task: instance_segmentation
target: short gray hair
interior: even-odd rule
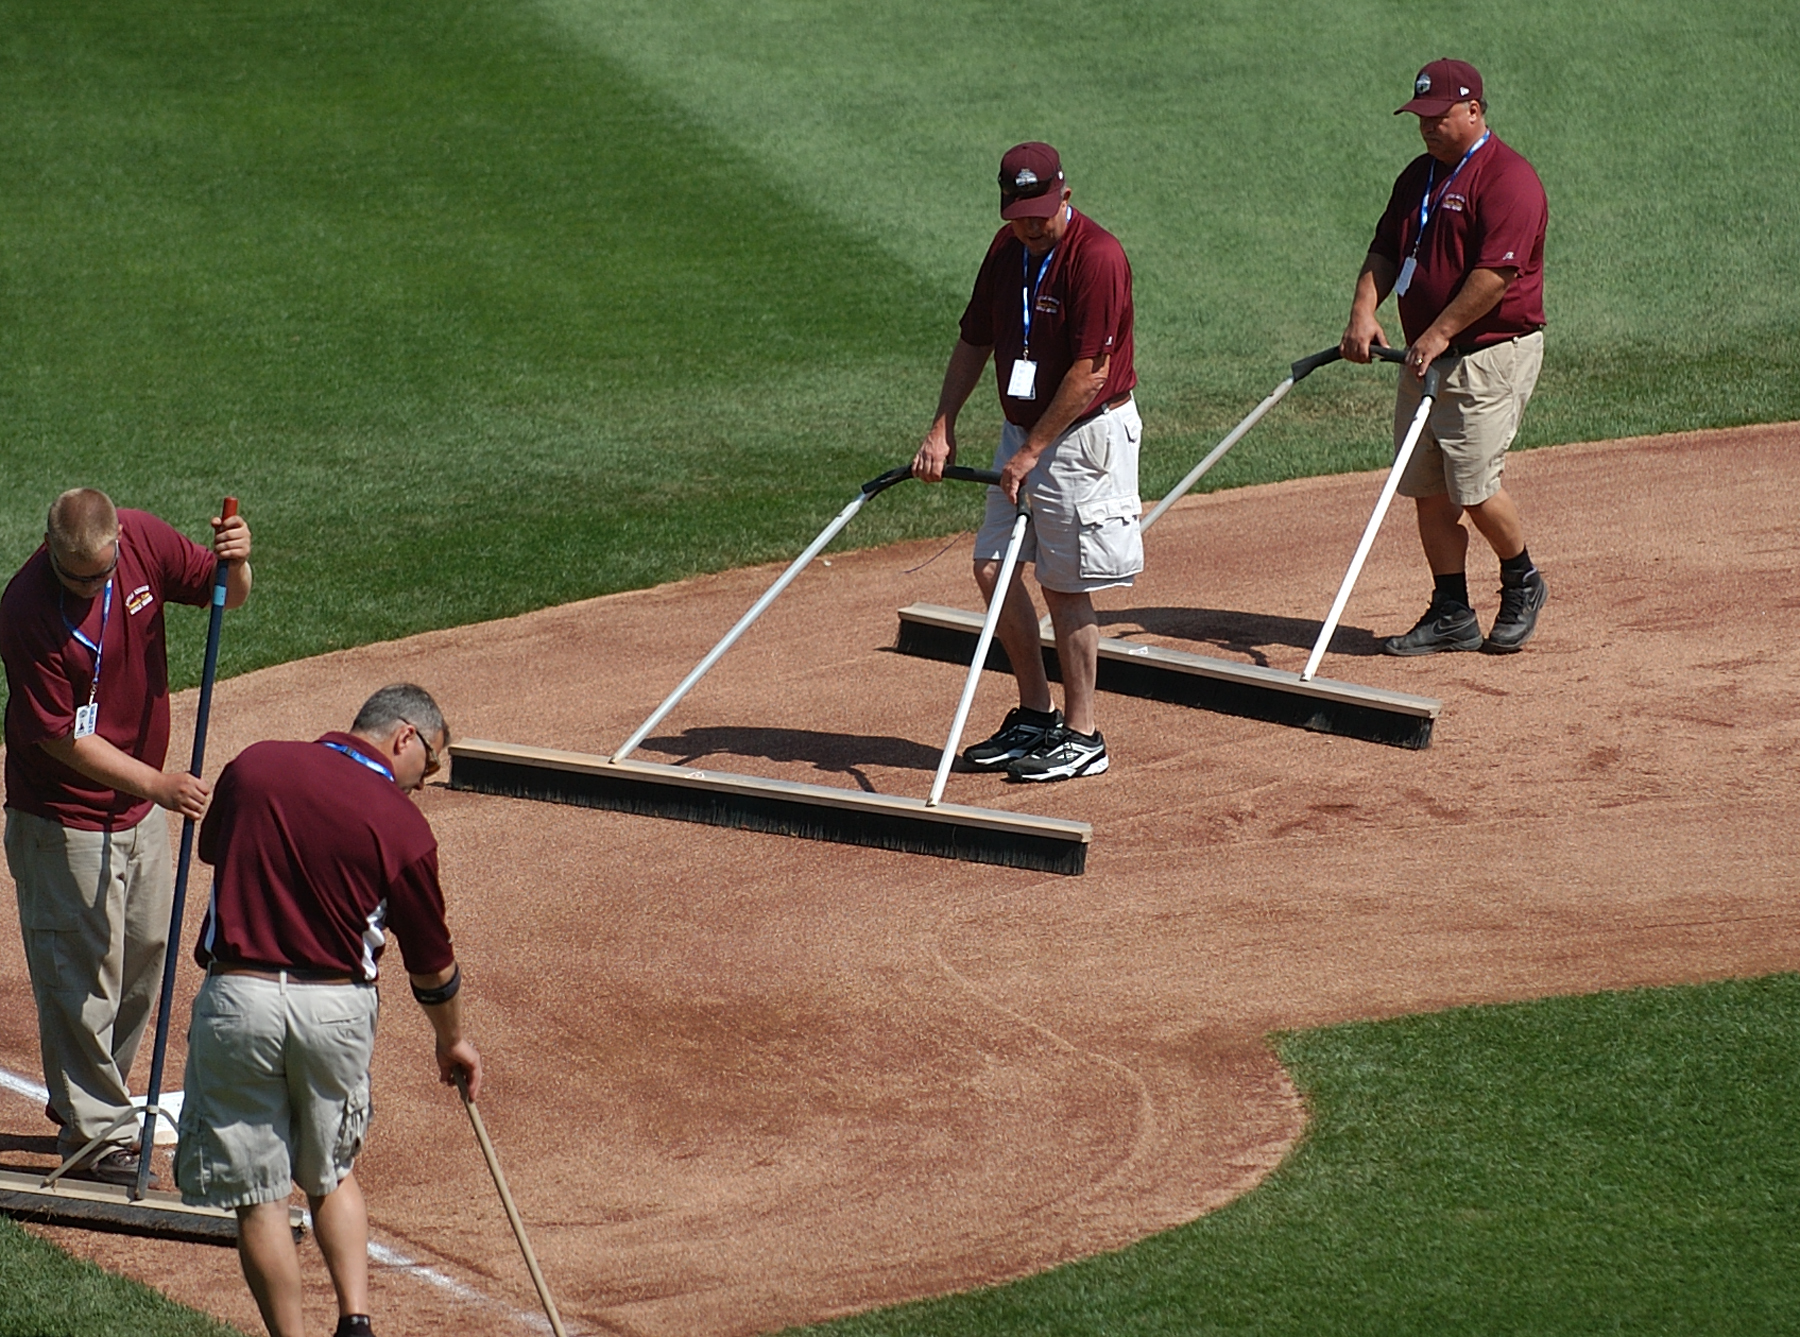
[[[402,723],[409,723],[428,734],[441,733],[447,744],[450,734],[441,711],[432,696],[423,688],[411,683],[397,683],[380,688],[363,704],[351,726],[351,732],[373,739],[386,739]]]

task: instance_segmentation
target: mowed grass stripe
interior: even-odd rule
[[[1141,360],[1148,413],[1146,488],[1154,494],[1275,383],[1285,362],[1334,341],[1346,315],[1349,288],[1398,167],[1419,148],[1414,117],[1391,117],[1423,61],[1450,52],[1472,60],[1485,72],[1496,130],[1535,162],[1550,192],[1549,353],[1542,390],[1525,421],[1527,445],[1800,416],[1791,332],[1800,324],[1800,296],[1769,277],[1800,267],[1800,236],[1786,226],[1800,165],[1800,10],[1776,0],[1704,9],[1663,0],[1627,6],[1542,0],[1450,10],[1382,0],[1340,3],[1069,3],[1052,23],[1028,22],[1006,4],[944,0],[773,0],[750,8],[726,0],[538,0],[546,10],[766,162],[775,178],[946,284],[964,283],[970,249],[991,210],[993,152],[1020,137],[1048,137],[1063,150],[1078,200],[1125,238],[1138,274]],[[1386,376],[1335,368],[1220,468],[1219,485],[1376,463]],[[908,193],[907,226],[894,227],[886,190],[844,188],[871,175]]]
[[[90,481],[199,533],[225,491],[238,493],[258,535],[259,590],[225,638],[225,671],[794,552],[870,475],[910,455],[914,442],[892,424],[918,418],[934,391],[950,296],[770,187],[762,172],[599,57],[508,5],[276,4],[204,12],[110,2],[24,13],[6,34],[3,260],[0,403],[7,496],[0,549],[22,558],[41,531],[43,506],[63,485]],[[853,542],[958,528],[975,503],[971,491],[907,489],[871,507]],[[176,645],[176,676],[191,681],[197,631]]]
[[[1800,1025],[1800,976],[1483,1007],[1285,1035],[1277,1046],[1307,1098],[1311,1122],[1303,1142],[1261,1187],[1218,1212],[1115,1253],[1082,1261],[1006,1287],[888,1310],[806,1330],[838,1337],[1263,1334],[1330,1335],[1768,1333],[1793,1331],[1800,1298],[1800,1234],[1794,1230],[1800,1159],[1791,1116],[1800,1092],[1791,1039]]]

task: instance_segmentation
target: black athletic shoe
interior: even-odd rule
[[[1474,611],[1468,607],[1434,601],[1414,627],[1406,634],[1388,638],[1381,643],[1384,653],[1396,656],[1421,656],[1447,651],[1473,651],[1482,647],[1483,639],[1478,619]]]
[[[1534,634],[1539,612],[1547,600],[1547,585],[1539,571],[1534,567],[1523,576],[1518,584],[1504,583],[1500,591],[1501,606],[1482,648],[1488,654],[1505,654],[1518,652]]]
[[[369,1316],[360,1314],[341,1316],[333,1337],[372,1337],[371,1321]]]
[[[1090,735],[1084,735],[1059,724],[1039,746],[1009,765],[1008,774],[1011,779],[1026,782],[1053,781],[1106,772],[1109,762],[1103,737],[1098,731]]]
[[[63,1178],[125,1186],[136,1186],[139,1172],[139,1155],[121,1147],[112,1147],[101,1151],[83,1163],[67,1171]],[[153,1173],[148,1183],[153,1187],[159,1182]]]
[[[1017,706],[1007,714],[1000,729],[988,739],[964,749],[962,758],[971,765],[983,769],[1002,769],[1040,746],[1052,732],[1063,727],[1063,717],[1059,709],[1045,713]]]

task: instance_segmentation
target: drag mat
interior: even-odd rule
[[[492,1066],[482,1107],[552,1288],[573,1331],[657,1334],[740,1334],[1016,1276],[1193,1218],[1255,1185],[1302,1130],[1302,1107],[1263,1039],[1270,1030],[1486,1001],[1800,968],[1800,794],[1800,425],[1529,451],[1507,470],[1552,592],[1538,638],[1521,656],[1388,660],[1375,645],[1416,620],[1430,589],[1407,512],[1390,517],[1322,672],[1445,702],[1430,750],[1402,751],[1125,697],[1099,700],[1114,767],[1105,777],[1020,791],[989,775],[953,775],[948,800],[1088,820],[1096,832],[1086,878],[1066,878],[430,788],[422,800],[438,831],[474,1034]],[[965,548],[936,542],[834,556],[810,570],[644,746],[644,759],[922,796],[957,697],[960,669],[891,653],[896,609],[915,600],[972,607]],[[211,748],[215,768],[251,741],[340,727],[374,686],[408,677],[438,693],[458,734],[605,754],[617,744],[769,582],[769,569],[721,575],[293,664],[219,684]],[[535,1298],[454,1093],[435,1084],[427,1024],[391,981],[378,1054],[373,1142],[361,1165],[378,1240],[441,1277],[378,1266],[375,1315],[383,1335],[525,1331]],[[1140,587],[1102,595],[1108,632],[1297,671],[1380,484],[1368,473],[1188,498],[1154,530]],[[252,1330],[255,1313],[228,1251],[60,1233],[57,1240]],[[36,1077],[37,1056],[18,940],[0,933],[0,1067]],[[29,1100],[0,1091],[0,1164],[40,1163],[45,1122]],[[985,733],[1010,704],[1004,680],[986,675],[969,730]],[[1479,544],[1471,582],[1485,623],[1496,605],[1496,567]],[[329,1331],[323,1266],[308,1246],[313,1322]],[[177,1000],[183,1018],[198,975],[185,961]],[[282,572],[259,570],[259,598],[274,598]]]

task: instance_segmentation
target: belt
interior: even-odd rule
[[[1445,351],[1450,355],[1461,358],[1496,347],[1501,343],[1508,342],[1516,343],[1523,339],[1542,332],[1543,326],[1512,336],[1508,336],[1485,345],[1471,345],[1451,346]]]
[[[1132,402],[1134,392],[1128,391],[1123,394],[1080,416],[1071,423],[1071,428],[1088,422],[1105,412],[1115,411]]]
[[[216,962],[208,964],[207,971],[208,976],[238,976],[283,983],[289,982],[332,985],[350,985],[360,982],[349,972],[291,968],[287,969],[258,967]]]

